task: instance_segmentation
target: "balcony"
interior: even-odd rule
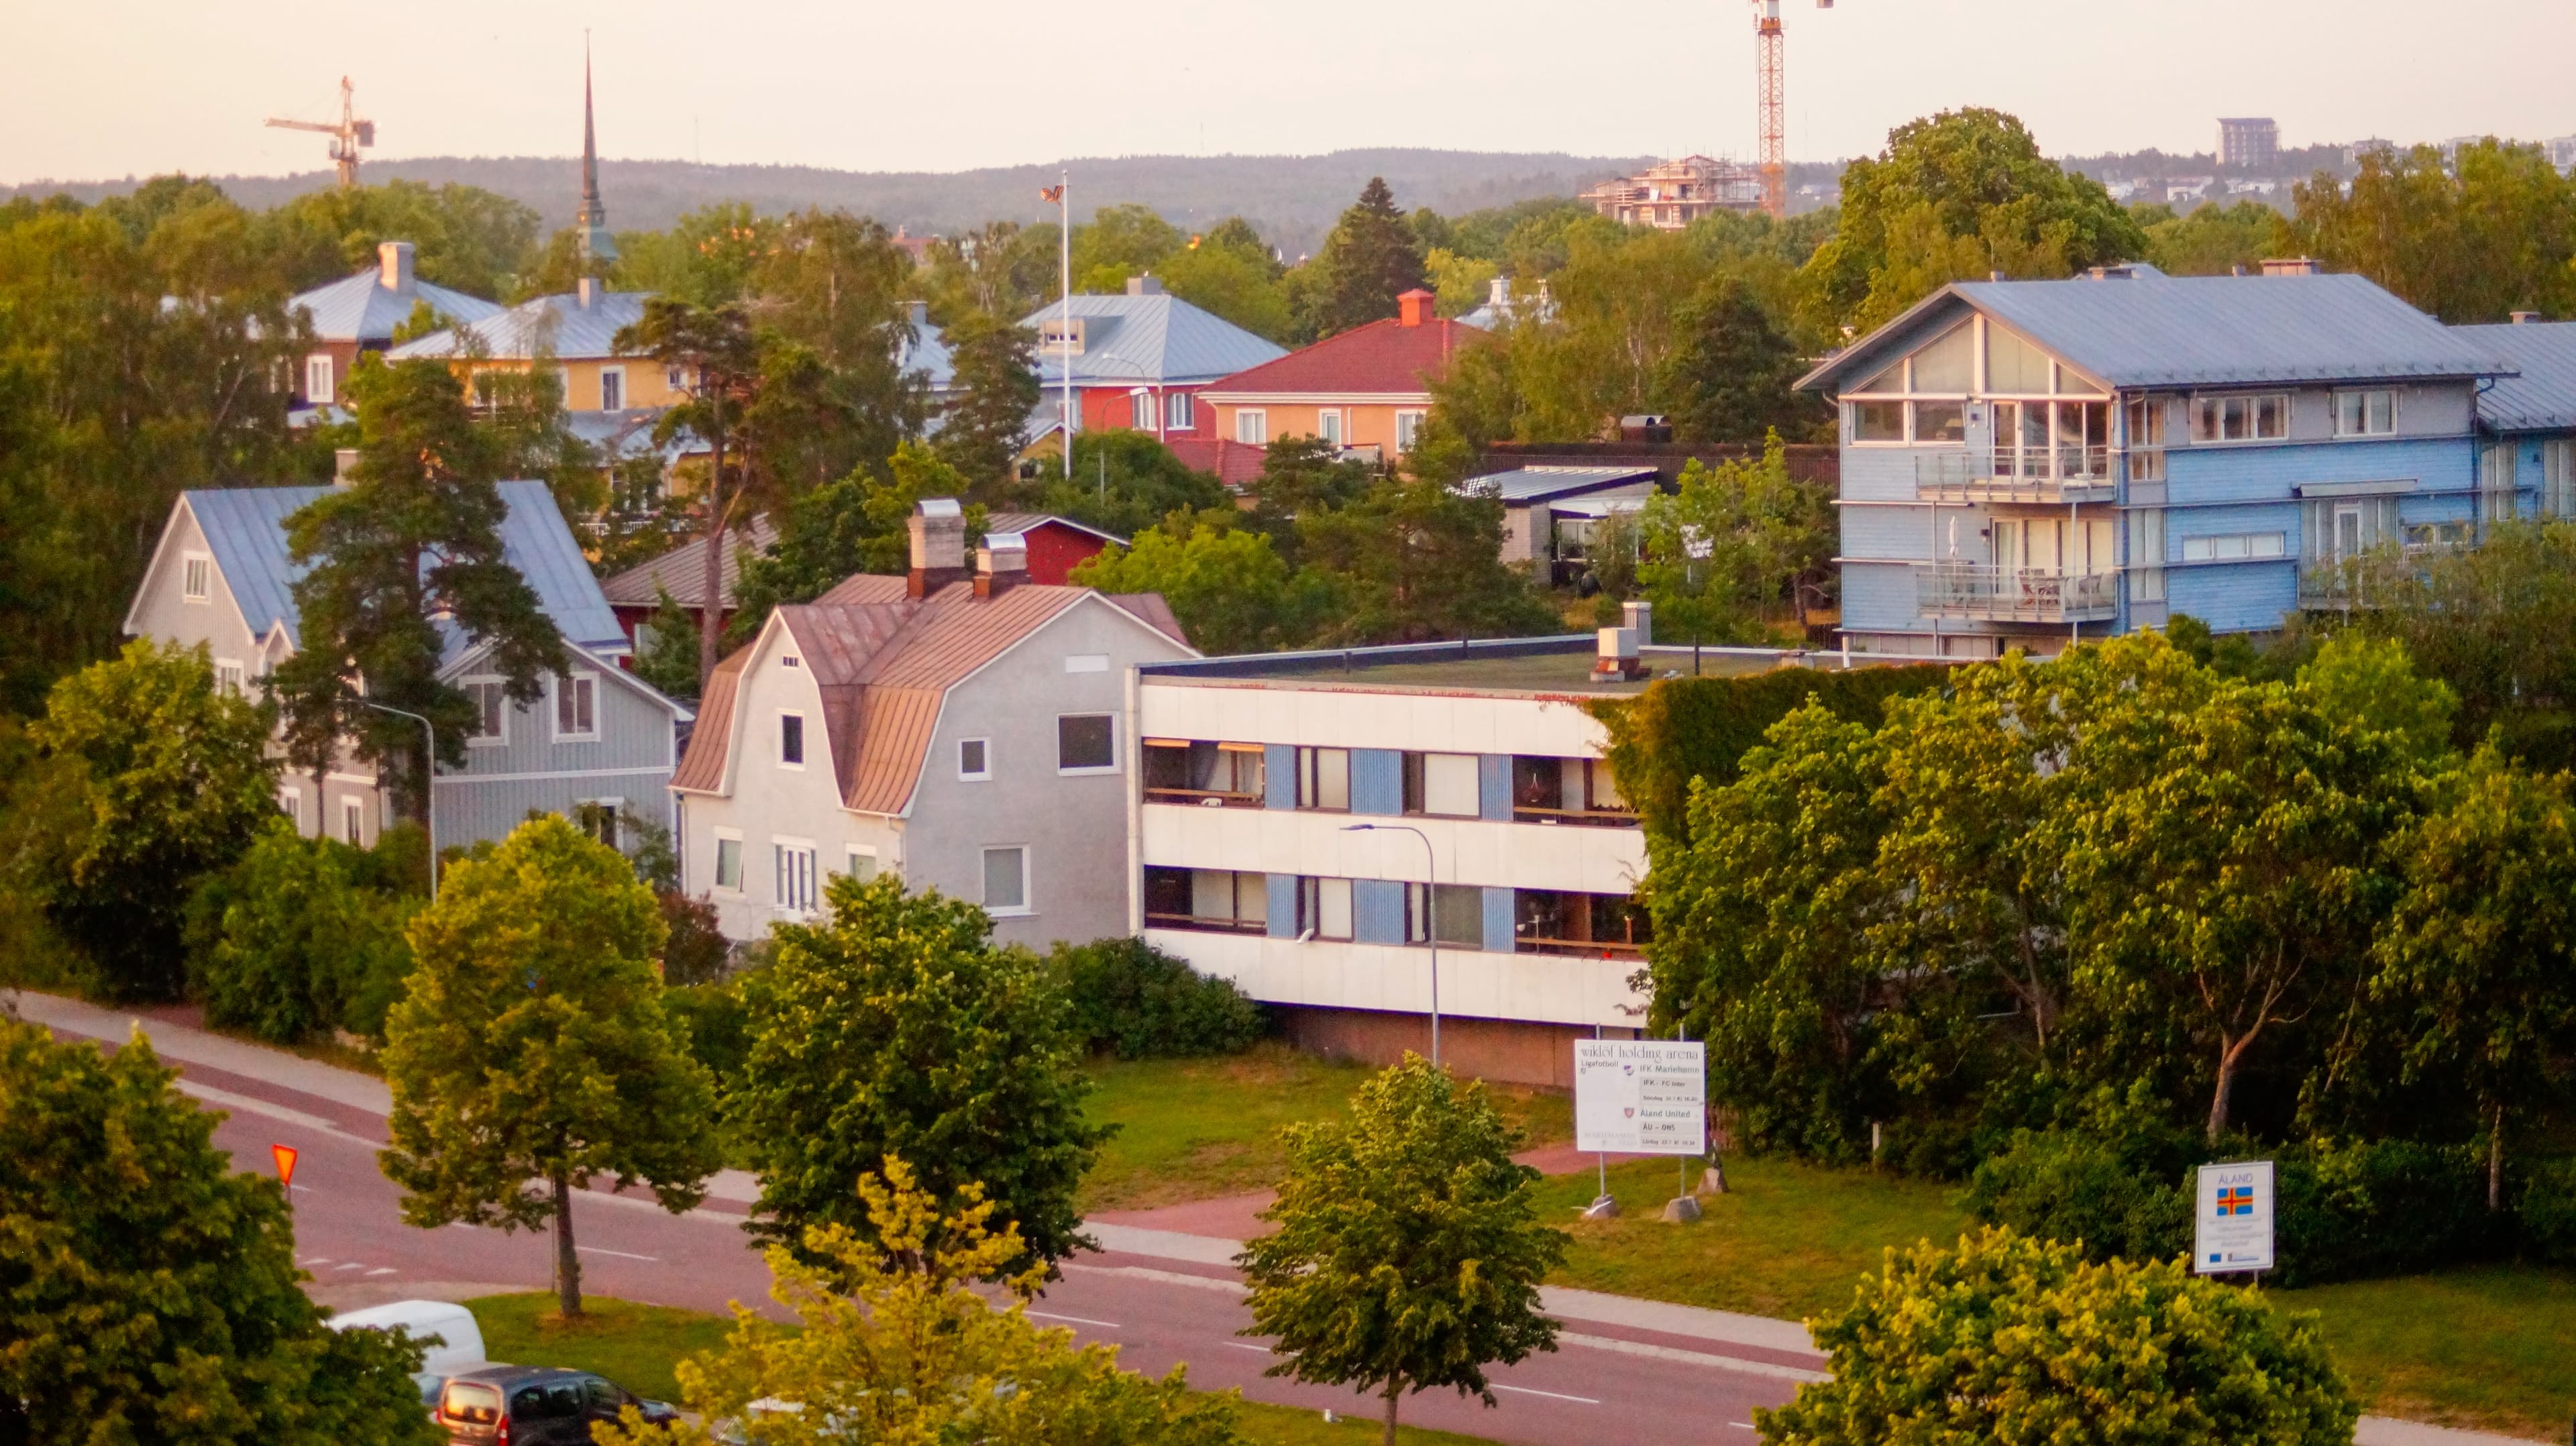
[[[2118,572],[2069,575],[2055,572],[1945,562],[1915,565],[1919,612],[1930,616],[1991,621],[2054,624],[2113,619],[2117,614]]]
[[[2114,501],[2118,450],[2105,446],[2053,445],[2003,446],[1917,456],[1917,496],[1928,500],[1965,505],[1987,503],[2063,505]]]

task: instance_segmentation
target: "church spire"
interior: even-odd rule
[[[593,115],[591,69],[587,32],[585,38],[584,111],[584,144],[582,164],[582,195],[577,222],[584,261],[603,266],[617,259],[617,251],[607,226],[605,209],[600,196]]]

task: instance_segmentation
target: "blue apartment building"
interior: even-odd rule
[[[2576,323],[2544,323],[2518,319],[2515,324],[2459,327],[2454,332],[2478,346],[2496,353],[2517,374],[2500,378],[2480,392],[2477,403],[2481,438],[2478,467],[2486,496],[2515,495],[2520,516],[2557,520],[2576,518]]]
[[[2536,512],[2551,462],[2518,467],[2480,459],[2499,431],[2480,400],[2520,374],[2492,328],[2447,328],[2365,279],[2272,262],[2261,276],[2175,278],[2145,266],[2103,268],[2070,281],[1953,283],[1818,367],[1799,384],[1836,402],[1840,413],[1842,631],[1854,651],[1985,658],[2017,647],[2036,654],[2193,615],[2221,632],[2271,630],[2300,607],[2327,604],[2340,558],[2384,546],[2427,547],[2473,543],[2483,521]]]

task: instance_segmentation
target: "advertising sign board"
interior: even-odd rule
[[[2194,1268],[2200,1274],[2268,1271],[2275,1267],[2275,1214],[2274,1169],[2271,1160],[2199,1166],[2196,1192]]]
[[[1706,1153],[1705,1045],[1695,1041],[1647,1040],[1575,1040],[1576,1145],[1580,1151],[1689,1155]]]

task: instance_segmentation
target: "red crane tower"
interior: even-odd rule
[[[1764,210],[1775,219],[1785,218],[1787,211],[1785,119],[1784,40],[1780,0],[1753,0],[1757,19],[1758,169],[1762,179]],[[1831,8],[1834,0],[1817,0],[1818,9]]]

